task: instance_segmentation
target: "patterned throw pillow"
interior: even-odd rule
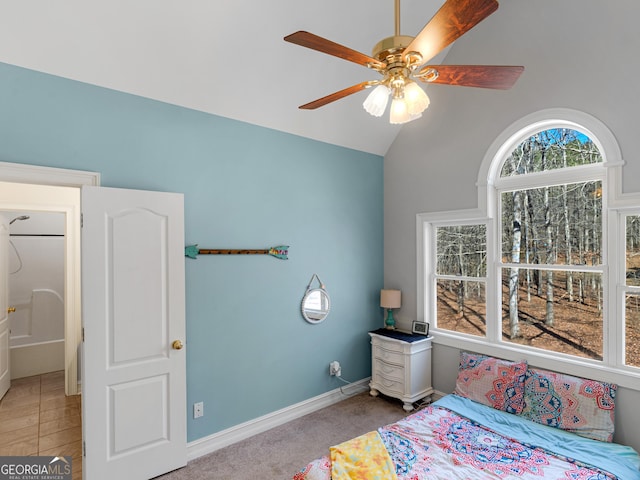
[[[466,352],[461,352],[459,370],[454,393],[499,410],[515,414],[520,414],[524,407],[524,385],[527,362],[514,362]]]
[[[614,430],[614,420],[615,398],[617,385],[585,379],[563,374],[532,368],[527,371],[525,385],[525,407],[522,416],[535,422],[569,431],[581,436],[603,441],[612,442]]]

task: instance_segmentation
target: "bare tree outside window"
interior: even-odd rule
[[[486,336],[486,258],[487,254],[486,243],[486,224],[481,224],[468,225],[446,226],[436,228],[436,254],[437,326],[442,329],[482,336]]]
[[[626,257],[625,261],[626,265],[625,274],[627,291],[625,297],[625,364],[633,366],[640,367],[640,215],[628,215],[626,218],[625,228],[626,246]]]
[[[501,192],[500,207],[502,213],[501,236],[501,260],[503,272],[503,335],[505,340],[583,357],[602,359],[603,316],[602,253],[602,185],[600,181],[588,181]],[[566,129],[554,129],[540,132],[523,141],[504,163],[501,177],[517,176],[594,163],[602,161],[597,148],[589,138],[575,131]]]

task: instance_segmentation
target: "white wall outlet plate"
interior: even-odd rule
[[[193,404],[193,419],[203,417],[204,413],[204,406],[203,402],[198,402]]]

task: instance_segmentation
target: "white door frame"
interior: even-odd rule
[[[0,401],[9,390],[11,382],[9,337],[10,337],[10,316],[8,289],[9,267],[8,263],[9,243],[9,221],[4,215],[0,215]]]
[[[81,302],[80,237],[80,188],[84,185],[100,186],[100,174],[96,172],[80,171],[13,163],[0,162],[0,182],[9,182],[0,189],[0,210],[60,212],[65,213],[65,277],[64,281],[65,327],[65,394],[70,395],[78,394],[78,350],[82,337]],[[45,200],[36,203],[32,200],[25,200],[26,195],[34,195],[29,198],[55,198],[55,200]]]

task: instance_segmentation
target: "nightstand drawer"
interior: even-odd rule
[[[397,380],[385,377],[384,375],[379,375],[376,381],[378,388],[384,393],[391,396],[399,395],[400,396],[404,395],[404,382],[400,380]]]
[[[401,353],[405,352],[405,347],[400,343],[394,340],[378,337],[374,342],[377,347],[382,348],[388,351],[393,351]]]
[[[388,363],[393,363],[397,365],[404,365],[404,354],[400,353],[383,348],[378,346],[374,346],[373,350],[373,354],[374,358],[378,358]]]
[[[399,381],[404,381],[404,367],[387,363],[378,358],[374,362],[375,374],[383,375],[386,378],[391,379],[395,379]]]

